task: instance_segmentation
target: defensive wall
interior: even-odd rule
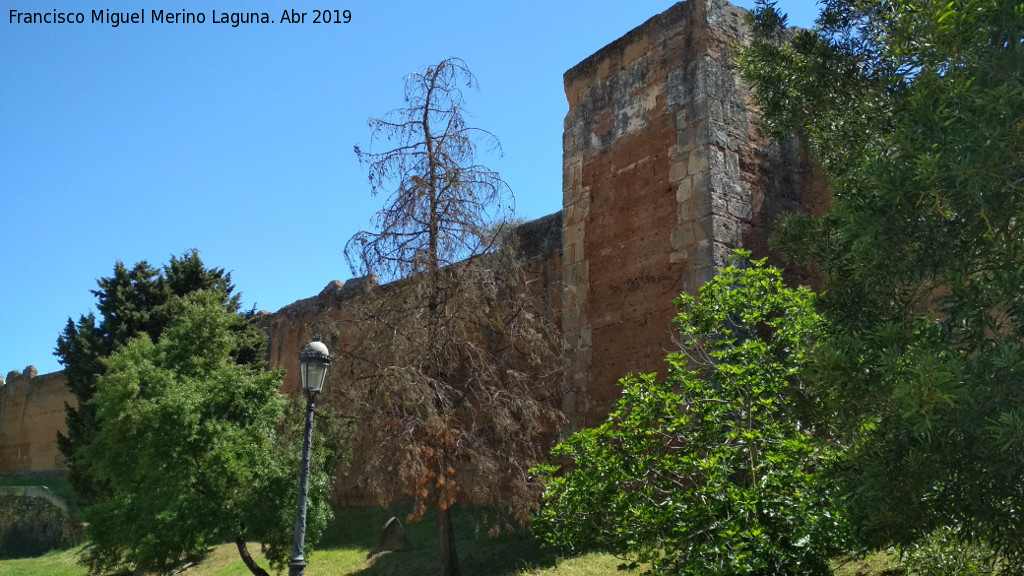
[[[56,445],[56,431],[66,431],[64,402],[75,403],[75,399],[67,390],[63,373],[57,372],[39,376],[33,366],[28,366],[24,372],[12,371],[8,374],[6,380],[0,377],[0,474],[60,470],[63,466],[63,459]]]
[[[744,11],[723,0],[690,0],[675,4],[567,71],[563,78],[569,108],[563,129],[563,211],[527,224],[521,230],[530,290],[537,294],[565,337],[563,360],[568,387],[562,406],[573,430],[600,422],[618,395],[617,380],[628,373],[662,371],[664,354],[672,350],[673,299],[682,291],[692,292],[712,277],[735,247],[772,258],[766,240],[779,213],[794,211],[824,212],[828,204],[828,187],[821,176],[792,145],[772,144],[757,132],[758,115],[732,64],[738,50],[748,39]],[[32,386],[16,377],[0,390],[0,471],[50,469],[61,464],[54,444],[55,432],[63,427],[63,402],[69,400],[59,373],[31,378]],[[327,345],[339,350],[358,336],[359,325],[346,321],[348,307],[372,278],[331,282],[320,294],[296,302],[260,319],[268,334],[270,363],[289,370],[281,390],[298,391],[297,353],[327,317],[337,328]],[[328,373],[338,382],[325,387],[325,395],[341,384],[344,374]]]
[[[374,277],[359,277],[343,282],[336,280],[327,285],[317,296],[297,301],[272,314],[265,314],[258,321],[267,333],[270,364],[287,369],[282,390],[290,394],[300,391],[298,353],[315,333],[323,337],[330,350],[346,349],[359,335],[359,324],[353,320],[353,308],[365,294],[368,284],[377,285]],[[518,226],[517,230],[520,252],[524,260],[525,287],[537,298],[548,318],[557,325],[561,316],[561,275],[562,213],[559,212]],[[331,390],[344,385],[346,375],[331,369],[324,390],[323,404],[329,404]]]

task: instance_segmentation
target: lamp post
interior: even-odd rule
[[[303,348],[299,355],[302,387],[307,399],[305,419],[305,432],[301,464],[299,493],[294,538],[294,552],[289,567],[289,576],[304,576],[304,570],[307,564],[304,555],[309,467],[309,460],[312,438],[312,430],[315,400],[322,389],[330,359],[328,348],[320,341],[319,337],[314,336],[313,340]]]

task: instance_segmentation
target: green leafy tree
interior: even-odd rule
[[[92,292],[97,298],[98,317],[92,312],[81,316],[77,323],[70,320],[58,339],[55,354],[63,365],[68,389],[77,400],[77,407],[66,406],[67,434],[58,433],[58,447],[64,457],[69,470],[69,478],[80,502],[84,505],[100,500],[108,494],[107,488],[97,482],[91,471],[91,464],[79,456],[79,450],[90,444],[98,431],[94,407],[89,403],[96,390],[96,381],[105,371],[104,359],[135,337],[145,334],[155,341],[173,318],[167,304],[172,297],[181,296],[200,290],[215,290],[223,299],[223,306],[242,317],[251,317],[252,313],[240,312],[240,296],[233,293],[230,274],[219,268],[206,268],[195,249],[177,257],[172,256],[169,265],[159,270],[142,261],[129,268],[119,261],[115,266],[112,276],[98,280],[99,289]],[[265,336],[259,328],[247,322],[239,322],[233,328],[237,343],[232,353],[237,362],[256,364],[263,362]]]
[[[1024,475],[1024,309],[1021,298],[1024,269],[1024,6],[1017,0],[828,0],[815,28],[793,34],[784,30],[785,18],[764,2],[754,16],[755,41],[741,56],[741,72],[763,109],[764,127],[775,137],[798,136],[820,163],[835,189],[831,211],[821,218],[791,217],[780,227],[778,242],[790,258],[817,267],[826,279],[820,307],[834,329],[815,361],[816,378],[830,416],[851,447],[839,472],[851,520],[865,544],[873,546],[913,542],[943,527],[961,541],[981,539],[1004,555],[1003,567],[1010,571],[1024,568],[1024,496],[1020,480]]]
[[[373,289],[370,297],[351,304],[361,336],[340,354],[338,371],[348,373],[346,389],[337,397],[339,411],[356,411],[373,425],[362,428],[362,445],[374,447],[360,459],[360,478],[382,503],[411,496],[414,520],[432,508],[437,520],[441,575],[456,576],[459,572],[450,508],[459,503],[487,506],[501,513],[500,529],[512,529],[508,519],[528,523],[541,488],[529,480],[525,471],[544,458],[544,444],[559,428],[560,348],[554,330],[533,298],[508,221],[512,194],[496,172],[476,163],[477,143],[498,146],[490,133],[465,125],[462,87],[475,86],[475,80],[463,61],[450,58],[408,76],[405,91],[407,106],[371,122],[374,145],[385,144],[385,151],[355,149],[361,161],[368,166],[371,191],[390,195],[375,219],[375,230],[357,233],[344,249],[354,273],[371,274],[393,282]]]
[[[565,460],[561,468],[550,464],[537,469],[547,478],[544,505],[532,526],[550,544],[569,549],[602,548],[631,559],[631,567],[647,565],[650,573],[704,575],[829,574],[829,553],[842,543],[843,523],[836,504],[819,480],[821,468],[835,457],[826,432],[801,419],[798,407],[815,400],[807,392],[803,370],[823,325],[813,308],[812,293],[805,288],[794,290],[784,287],[780,271],[756,260],[749,269],[726,268],[700,290],[699,300],[684,294],[677,301],[681,352],[668,355],[669,376],[660,382],[654,373],[623,378],[623,395],[602,426],[580,431],[555,448],[551,455]]]
[[[225,304],[225,294],[217,289],[192,291],[183,297],[170,297],[163,309],[171,320],[155,343],[148,334],[139,334],[104,360],[105,372],[96,379],[96,392],[90,401],[98,427],[92,441],[78,453],[95,479],[108,489],[108,496],[83,509],[90,545],[82,560],[95,575],[130,565],[141,571],[166,573],[187,559],[203,556],[211,544],[232,538],[244,562],[255,575],[268,576],[249,556],[247,540],[260,540],[272,565],[280,570],[287,562],[291,548],[291,528],[294,518],[299,435],[278,431],[287,400],[277,392],[282,373],[235,362],[239,344],[238,324],[246,321]],[[322,452],[311,476],[307,542],[315,542],[331,513],[323,500],[329,487]]]

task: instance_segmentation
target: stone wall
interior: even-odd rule
[[[301,390],[298,353],[314,334],[320,336],[333,354],[352,349],[361,336],[358,308],[366,308],[366,287],[378,285],[374,277],[361,277],[342,282],[336,280],[327,285],[317,296],[298,301],[272,314],[265,314],[258,321],[267,333],[270,363],[287,370],[281,390],[296,395]],[[528,290],[547,317],[556,327],[561,316],[562,232],[562,212],[520,225],[517,232],[520,242],[520,252],[524,259],[524,290]],[[343,469],[336,475],[331,499],[334,505],[375,505],[369,491],[360,484],[359,474]],[[344,414],[344,388],[361,375],[346,372],[340,361],[328,370],[324,387],[318,402],[318,410],[336,407]],[[378,455],[378,450],[357,437],[352,450],[352,458],[357,463]],[[388,302],[390,285],[384,285],[374,293]]]
[[[0,474],[16,472],[39,472],[63,469],[63,459],[56,445],[57,431],[66,432],[64,402],[75,404],[75,399],[66,389],[63,371],[39,376],[33,366],[28,366],[24,372],[12,371],[7,376],[6,381],[0,380]]]
[[[693,293],[724,265],[731,250],[745,247],[758,256],[767,255],[767,237],[776,216],[782,211],[823,209],[829,197],[813,169],[789,147],[774,146],[759,136],[749,94],[740,84],[732,64],[738,47],[747,41],[745,11],[722,0],[690,0],[672,6],[569,70],[563,78],[569,107],[563,138],[563,204],[564,220],[563,314],[566,372],[572,380],[564,408],[576,428],[600,423],[619,393],[616,381],[630,372],[663,371],[663,356],[672,349],[673,298],[683,291]]]
[[[564,81],[569,110],[564,124],[563,211],[522,226],[523,250],[529,259],[527,288],[541,295],[551,319],[561,325],[565,339],[563,361],[569,389],[562,404],[573,430],[599,423],[619,394],[616,381],[630,372],[664,371],[663,358],[672,348],[673,299],[682,291],[693,293],[716,272],[733,248],[750,249],[756,257],[770,256],[766,240],[779,213],[801,210],[819,214],[827,209],[829,194],[824,180],[791,145],[772,145],[757,133],[757,113],[732,66],[736,51],[747,39],[744,11],[721,0],[690,0],[672,6],[566,72]],[[54,435],[64,428],[63,401],[71,401],[57,373],[36,378],[18,374],[0,390],[0,471],[50,470],[61,465]],[[328,336],[330,349],[344,349],[359,333],[347,310],[373,278],[331,282],[319,295],[298,301],[260,319],[269,336],[269,362],[288,371],[281,391],[293,393],[299,390],[297,353],[316,330]],[[343,384],[344,374],[333,371],[325,395]]]
[[[300,300],[283,308],[276,313],[263,315],[258,321],[268,334],[269,361],[272,365],[285,368],[287,372],[282,387],[283,392],[294,393],[300,391],[298,353],[315,333],[323,337],[328,348],[335,351],[348,348],[359,335],[359,327],[352,319],[351,307],[363,297],[368,286],[377,284],[375,277],[359,277],[343,282],[336,280],[331,282],[317,296]],[[562,216],[560,212],[521,225],[517,230],[525,263],[524,268],[527,286],[540,300],[550,318],[557,324],[561,314],[561,250]],[[331,390],[344,385],[345,375],[334,371],[328,372],[323,401],[328,404]]]
[[[73,516],[66,503],[41,487],[8,487],[0,491],[0,558],[15,558],[36,556],[54,549],[66,549],[79,544],[82,540],[82,526]]]

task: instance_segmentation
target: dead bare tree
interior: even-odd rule
[[[526,525],[537,503],[540,487],[531,483],[525,471],[546,456],[546,442],[558,429],[562,417],[558,407],[561,386],[560,343],[552,324],[535,303],[511,225],[512,194],[497,173],[475,162],[479,144],[498,150],[498,142],[491,133],[465,125],[463,89],[475,86],[475,79],[463,60],[451,58],[410,75],[405,82],[406,107],[391,112],[382,119],[370,119],[372,134],[371,151],[355,150],[361,162],[367,165],[372,193],[388,192],[384,208],[374,217],[375,230],[358,232],[346,245],[345,253],[354,274],[376,274],[384,283],[353,308],[360,335],[342,355],[343,370],[352,381],[342,400],[363,413],[361,473],[365,484],[383,504],[406,495],[414,500],[413,519],[419,519],[431,506],[436,512],[442,576],[459,574],[450,511],[455,503],[487,506],[504,514],[495,528],[511,529],[510,520]],[[391,148],[378,153],[372,149],[382,145]]]

